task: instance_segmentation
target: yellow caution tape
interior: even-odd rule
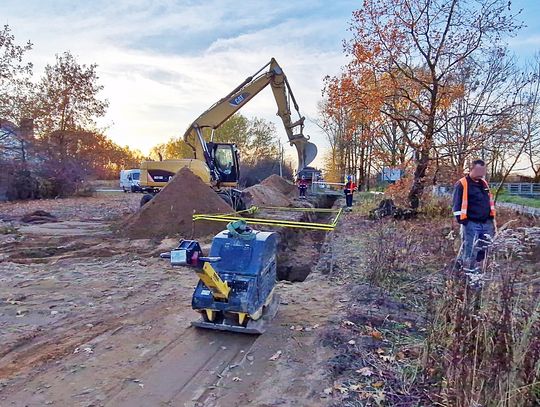
[[[261,208],[253,207],[235,214],[218,214],[214,215],[204,214],[193,214],[193,221],[203,220],[221,222],[227,222],[239,220],[243,220],[250,224],[280,227],[300,228],[314,230],[331,231],[336,227],[342,213],[342,209],[337,210],[302,208],[291,208],[259,207]],[[302,209],[306,209],[306,211],[323,212],[335,212],[336,214],[331,224],[311,222],[294,221],[273,219],[255,218],[247,218],[237,215],[240,213],[255,213],[258,209],[274,209],[281,210]]]

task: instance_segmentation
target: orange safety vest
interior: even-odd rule
[[[345,184],[345,188],[343,188],[351,191],[354,191],[356,188],[356,184],[354,182],[350,181],[349,181]]]
[[[463,187],[462,201],[461,205],[461,209],[459,213],[455,211],[454,215],[459,215],[461,220],[467,219],[468,197],[468,182],[466,177],[462,177],[459,181]],[[495,204],[492,193],[489,189],[489,184],[485,179],[481,179],[487,189],[488,189],[490,205],[490,216],[495,217],[496,212],[495,208]]]

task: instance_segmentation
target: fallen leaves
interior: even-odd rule
[[[372,330],[370,334],[374,339],[381,340],[383,339],[383,336],[381,332],[375,329],[373,330]]]
[[[375,373],[368,367],[364,367],[356,371],[356,373],[358,373],[363,376],[368,377],[372,376]]]
[[[378,356],[385,362],[392,362],[396,360],[394,356],[388,355],[382,355],[382,354]]]
[[[360,391],[360,389],[364,386],[361,384],[353,384],[349,386],[349,389],[352,391],[356,392]]]
[[[375,388],[379,388],[383,387],[385,383],[382,381],[378,381],[376,382],[371,384],[371,386]]]
[[[269,358],[269,361],[275,361],[280,358],[281,354],[282,356],[282,351],[280,350],[278,350],[274,355]]]

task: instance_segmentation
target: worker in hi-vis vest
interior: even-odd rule
[[[457,221],[461,226],[461,235],[462,243],[459,258],[461,264],[465,271],[478,271],[477,263],[483,260],[485,256],[485,247],[495,234],[495,210],[494,201],[487,182],[484,178],[486,174],[486,168],[484,160],[474,160],[471,165],[469,174],[458,181],[455,185],[453,197],[453,213]]]

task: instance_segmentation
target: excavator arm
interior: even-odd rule
[[[247,78],[229,94],[217,102],[197,118],[186,131],[184,135],[184,140],[193,150],[195,158],[204,160],[212,171],[214,171],[212,155],[204,139],[204,130],[209,129],[212,133],[218,128],[230,117],[240,109],[256,95],[267,86],[271,86],[278,108],[277,114],[282,119],[290,144],[295,146],[298,154],[298,171],[300,171],[315,159],[317,152],[316,146],[309,141],[309,137],[303,134],[304,122],[305,118],[300,114],[298,106],[286,77],[283,71],[274,58],[253,75]],[[298,119],[293,121],[291,115],[291,101],[298,115]]]

